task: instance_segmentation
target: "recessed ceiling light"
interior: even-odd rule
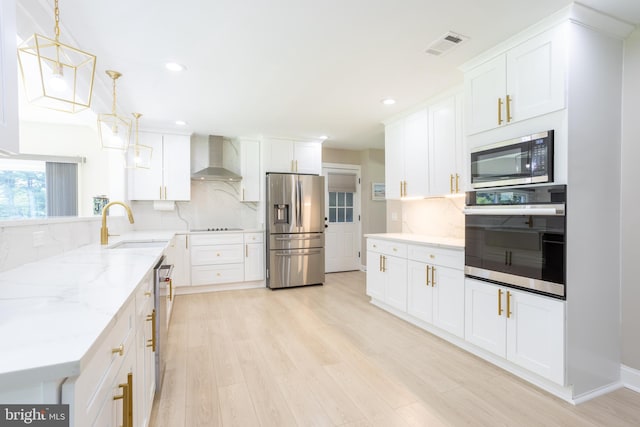
[[[396,101],[394,99],[390,98],[385,98],[381,100],[381,103],[385,105],[392,105],[396,103]]]
[[[186,121],[180,120],[176,120],[175,123],[176,125],[181,126],[185,126],[187,124]]]
[[[323,135],[319,137],[319,139],[324,140],[328,139],[329,137],[327,135]]]
[[[166,70],[167,69],[171,71],[177,72],[185,70],[186,68],[185,66],[178,63],[172,62],[167,62],[169,63],[165,63]]]

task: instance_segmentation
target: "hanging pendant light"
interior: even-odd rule
[[[96,62],[96,56],[60,42],[59,11],[58,0],[54,0],[55,38],[53,39],[37,34],[33,35],[18,47],[18,54],[19,66],[27,98],[30,103],[39,106],[60,111],[75,113],[89,108],[91,104]]]
[[[132,113],[136,121],[135,136],[135,144],[129,146],[127,151],[125,167],[131,169],[138,168],[147,169],[151,169],[151,160],[153,148],[146,145],[139,144],[139,137],[138,133],[139,129],[139,118],[143,115],[140,113]]]
[[[98,115],[98,131],[101,143],[103,149],[111,149],[126,152],[129,144],[132,123],[130,119],[119,116],[116,111],[116,80],[122,76],[120,72],[107,69],[106,74],[113,80],[113,101],[111,113],[102,113]]]

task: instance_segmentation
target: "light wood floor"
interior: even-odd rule
[[[365,295],[365,275],[360,272],[328,274],[326,285],[273,291],[266,289],[224,292],[176,297],[169,335],[167,365],[162,393],[155,401],[151,427],[241,426],[512,426],[640,426],[640,394],[622,389],[578,406],[568,404],[494,366],[371,305]]]

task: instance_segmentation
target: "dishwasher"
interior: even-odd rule
[[[156,318],[154,323],[156,340],[155,357],[156,385],[156,392],[160,392],[162,385],[166,362],[166,357],[165,353],[167,344],[167,301],[171,296],[171,274],[174,266],[170,264],[165,264],[167,258],[163,255],[154,268],[154,303]]]

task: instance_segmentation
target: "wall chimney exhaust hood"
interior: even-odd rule
[[[223,155],[224,149],[224,141],[222,136],[218,136],[210,135],[208,138],[208,163],[207,167],[196,172],[191,175],[191,180],[206,181],[218,181],[237,182],[242,180],[241,176],[224,167]]]

